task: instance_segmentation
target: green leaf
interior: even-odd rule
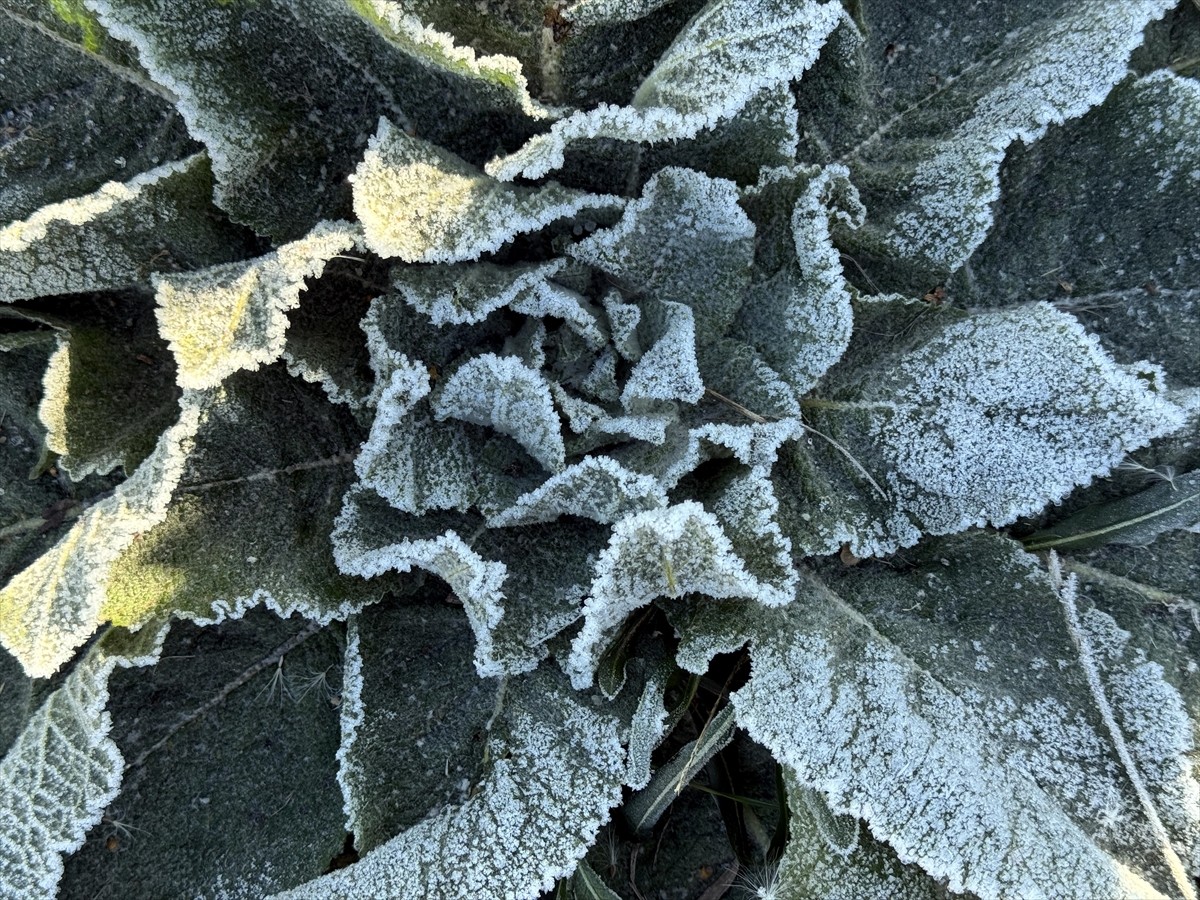
[[[1129,371],[1115,365],[1073,319],[1041,303],[968,316],[934,313],[923,303],[883,303],[871,310],[862,339],[827,377],[823,398],[804,402],[809,424],[808,446],[794,445],[783,482],[796,486],[784,531],[806,553],[832,553],[844,543],[859,557],[883,555],[916,542],[922,534],[948,534],[988,522],[1001,526],[1065,496],[1071,489],[1111,470],[1124,454],[1180,426],[1183,413],[1163,398],[1155,370]]]
[[[534,896],[551,888],[556,878],[570,875],[619,798],[626,755],[617,738],[617,721],[609,714],[598,712],[571,690],[562,676],[546,668],[508,681],[502,707],[488,732],[489,767],[469,798],[406,830],[352,864],[277,898],[382,896],[422,898],[442,895],[499,896]]]
[[[541,230],[558,219],[573,217],[585,210],[615,210],[624,204],[618,197],[587,194],[552,184],[536,189],[505,185],[483,174],[458,157],[437,146],[408,135],[383,117],[354,176],[354,209],[364,228],[367,246],[377,254],[409,262],[448,263],[478,259],[482,254],[495,251],[518,235]]]
[[[114,562],[141,534],[167,518],[169,501],[184,472],[184,462],[201,421],[203,399],[195,394],[184,394],[179,421],[161,435],[153,453],[108,496],[88,507],[59,541],[9,581],[0,592],[0,640],[33,677],[48,677],[73,656],[74,652],[109,616],[105,614],[105,588]]]
[[[433,34],[399,47],[396,32],[387,33],[385,16],[361,17],[352,5],[311,0],[233,0],[215,5],[202,0],[166,3],[155,0],[88,0],[88,5],[111,35],[132,45],[152,78],[171,88],[190,131],[206,144],[217,180],[216,201],[231,217],[278,241],[299,238],[320,220],[343,217],[349,214],[350,192],[344,180],[359,160],[364,142],[380,116],[388,116],[479,160],[493,149],[491,131],[482,124],[504,109],[517,114],[508,127],[517,141],[528,135],[532,121],[517,109],[515,97],[462,63],[462,56]],[[198,54],[197,45],[220,49]]]
[[[860,70],[865,85],[882,78],[899,84],[891,91],[879,92],[875,115],[865,118],[877,127],[837,157],[850,165],[873,221],[855,242],[871,257],[890,257],[886,265],[909,269],[898,283],[926,290],[946,272],[958,270],[985,238],[993,222],[992,206],[999,194],[999,171],[1009,146],[1019,141],[1028,144],[1041,138],[1049,126],[1080,116],[1099,103],[1126,74],[1129,55],[1141,41],[1144,28],[1174,4],[1168,0],[1130,4],[1116,0],[1081,8],[1015,4],[1002,27],[982,7],[949,16],[935,3],[917,3],[902,19],[884,3],[864,4],[868,55]],[[840,107],[838,96],[813,96],[808,102],[825,108],[833,126],[851,112]],[[979,17],[987,16],[989,39],[980,40]],[[876,274],[894,277],[881,265]],[[839,95],[851,93],[839,84]]]
[[[160,166],[166,160],[180,160],[195,152],[197,146],[189,137],[182,118],[174,111],[171,92],[150,81],[138,66],[126,46],[109,38],[78,0],[4,0],[0,5],[0,44],[5,47],[5,112],[0,169],[0,225],[29,217],[43,207],[91,194],[108,182],[122,182]]]
[[[320,389],[291,377],[278,365],[253,374],[237,373],[207,398],[169,505],[159,520],[141,528],[139,538],[125,547],[108,570],[99,617],[135,628],[151,616],[171,614],[204,622],[239,617],[248,609],[264,603],[286,617],[296,610],[322,623],[341,618],[380,598],[386,588],[340,574],[329,541],[341,496],[353,482],[352,458],[362,433],[346,409],[328,404]],[[302,430],[285,424],[298,414],[306,424]]]
[[[338,779],[345,797],[346,829],[354,834],[357,851],[365,854],[446,807],[467,800],[485,771],[487,726],[503,690],[502,683],[479,679],[472,664],[470,628],[462,611],[438,602],[414,603],[374,605],[349,621],[341,707],[342,731]]]
[[[1047,549],[1075,550],[1111,543],[1139,545],[1149,544],[1163,532],[1176,529],[1195,530],[1200,527],[1200,471],[1179,476],[1171,475],[1163,481],[1136,494],[1106,503],[1086,507],[1078,513],[1028,537],[1023,542],[1028,550],[1036,551]]]
[[[277,251],[244,263],[233,263],[190,273],[155,278],[160,334],[167,340],[179,366],[178,381],[181,387],[193,389],[213,388],[231,373],[272,363],[282,355],[288,323],[286,313],[298,306],[308,279],[319,278],[331,258],[362,243],[358,227],[346,222],[320,222],[307,236],[282,246]]]
[[[706,5],[676,38],[635,93],[631,106],[619,107],[603,104],[592,110],[578,112],[554,124],[548,133],[533,138],[517,152],[488,162],[487,172],[505,181],[518,177],[537,178],[563,166],[566,146],[582,138],[608,137],[626,141],[651,142],[686,139],[738,114],[751,99],[766,89],[778,87],[801,75],[815,61],[821,45],[843,15],[840,4],[806,1],[798,5],[765,0],[714,0]]]
[[[1149,895],[1180,890],[1166,861],[1177,851],[1157,838],[1153,820],[1167,820],[1178,854],[1193,858],[1198,821],[1180,797],[1197,788],[1180,755],[1191,743],[1190,728],[1170,685],[1113,634],[1113,620],[1102,613],[1085,613],[1081,633],[1052,582],[1016,545],[994,536],[978,534],[932,544],[903,570],[857,568],[836,584],[837,593],[811,581],[811,597],[778,613],[758,612],[758,635],[751,640],[752,677],[733,697],[739,724],[825,797],[834,811],[866,818],[873,835],[956,891],[967,890],[985,897],[1022,897],[1040,891],[1068,896]],[[1124,679],[1121,699],[1102,703],[1093,673],[1097,664],[1115,673],[1135,669],[1139,677]],[[1158,738],[1139,743],[1132,755],[1121,748],[1139,735],[1138,717],[1160,708],[1168,711]],[[1112,729],[1106,704],[1122,710],[1128,739]],[[888,793],[903,770],[905,791]]]
[[[572,879],[572,888],[576,900],[620,900],[619,895],[606,885],[597,873],[585,861],[581,861],[578,866]]]

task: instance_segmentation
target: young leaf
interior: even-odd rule
[[[648,785],[633,795],[623,808],[623,813],[633,829],[638,832],[645,832],[654,826],[666,810],[694,777],[705,767],[715,754],[729,744],[734,734],[735,718],[732,706],[727,706],[709,722],[698,739],[685,745],[671,760],[656,770]]]
[[[608,456],[588,456],[548,479],[537,488],[523,495],[513,505],[489,518],[489,527],[506,527],[553,521],[564,515],[579,516],[608,525],[636,512],[668,505],[666,495],[654,478],[629,471]]]
[[[746,569],[715,517],[693,501],[677,505],[630,516],[615,524],[608,547],[601,554],[584,612],[585,625],[575,638],[567,665],[574,685],[581,689],[592,684],[596,665],[607,642],[628,614],[660,596],[677,597],[694,592],[717,598],[738,597],[757,598],[764,589]]]
[[[559,420],[548,385],[541,374],[527,367],[515,358],[485,354],[470,360],[454,371],[433,399],[432,405],[438,421],[452,418],[490,427],[516,441],[550,472],[561,472],[565,462],[565,453]]]

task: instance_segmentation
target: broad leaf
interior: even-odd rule
[[[129,885],[140,896],[180,895],[250,899],[315,878],[342,846],[341,800],[335,778],[339,715],[333,704],[341,659],[338,635],[294,620],[285,621],[258,610],[244,620],[202,629],[189,624],[175,625],[154,669],[115,674],[109,685],[110,740],[125,760],[120,790],[98,810],[83,845],[67,860],[58,898],[84,900],[114,884]],[[213,779],[213,766],[226,769],[241,766],[239,778]]]
[[[1007,524],[1109,471],[1127,452],[1179,427],[1182,413],[1162,397],[1155,370],[1129,371],[1115,365],[1073,319],[1042,304],[968,316],[937,314],[922,303],[899,304],[893,301],[861,309],[868,314],[862,338],[828,377],[821,393],[828,399],[810,399],[804,405],[810,426],[807,446],[793,445],[784,477],[813,508],[792,507],[785,532],[808,553],[833,553],[845,542],[858,557],[884,554],[916,542],[921,534],[947,534],[985,523]]]
[[[321,222],[307,236],[280,247],[277,251],[249,262],[228,264],[182,275],[156,278],[159,331],[168,342],[179,366],[178,381],[181,387],[195,389],[215,387],[228,375],[241,369],[254,369],[277,360],[283,352],[288,311],[298,306],[306,279],[319,277],[331,258],[361,243],[359,228],[346,222]]]
[[[566,146],[577,140],[601,137],[648,143],[689,138],[737,114],[753,96],[799,77],[815,60],[822,44],[843,15],[839,4],[806,1],[796,6],[769,0],[713,0],[698,13],[668,49],[638,89],[629,107],[605,105],[557,121],[548,133],[533,138],[518,152],[490,161],[488,172],[501,179],[538,178],[563,165]]]
[[[556,878],[571,874],[618,800],[626,755],[617,738],[617,721],[609,714],[598,712],[571,690],[560,675],[545,667],[537,672],[509,680],[487,737],[488,766],[467,799],[417,824],[365,855],[359,862],[277,898],[378,896],[424,898],[432,896],[534,896],[550,888]]]

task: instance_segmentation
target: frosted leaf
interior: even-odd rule
[[[383,118],[354,177],[354,209],[364,228],[368,248],[383,257],[398,257],[406,262],[462,262],[496,250],[519,234],[539,230],[559,219],[573,216],[586,209],[619,209],[624,203],[619,197],[585,194],[553,184],[539,188],[516,187],[495,181],[444,149],[408,135]]]
[[[977,38],[943,43],[947,60],[929,58],[925,65],[958,72],[948,83],[917,88],[916,66],[901,66],[915,86],[899,97],[895,114],[855,148],[843,156],[864,182],[873,184],[865,199],[890,254],[917,257],[936,273],[959,268],[984,239],[992,223],[992,206],[999,196],[999,170],[1009,147],[1018,142],[1029,144],[1041,138],[1049,126],[1079,116],[1101,102],[1126,73],[1130,53],[1142,42],[1144,28],[1174,4],[1165,0],[1129,3],[1118,0],[1059,11],[1036,6],[1014,11],[1008,30],[988,20],[988,34],[1005,35],[983,51]],[[958,37],[962,34],[960,20],[942,29],[944,11],[934,4],[922,4],[905,25],[914,42],[938,44],[942,36],[927,42],[919,36],[925,28]],[[895,40],[880,33],[872,41]],[[970,20],[971,12],[953,18]],[[894,21],[880,27],[897,27]]]
[[[789,478],[807,500],[795,513],[810,516],[787,533],[809,553],[830,553],[846,542],[857,557],[881,555],[916,542],[921,534],[949,534],[989,522],[999,526],[1036,511],[1115,466],[1126,452],[1174,430],[1182,423],[1182,413],[1153,390],[1156,380],[1152,371],[1131,372],[1112,363],[1075,320],[1042,303],[972,316],[926,316],[927,306],[893,307],[872,320],[871,333],[907,322],[899,332],[847,354],[853,362],[833,370],[829,382],[831,400],[808,400],[810,428],[806,448],[794,448],[791,464],[797,475]]]
[[[756,598],[761,603],[771,606],[789,603],[794,599],[798,580],[791,558],[792,544],[782,532],[778,523],[779,505],[767,469],[755,468],[734,478],[722,488],[710,507],[730,539],[734,551],[746,568],[763,586]]]
[[[527,367],[515,358],[485,354],[468,361],[451,374],[433,400],[433,408],[438,419],[453,418],[491,427],[501,433],[512,437],[550,472],[560,471],[565,463],[565,450],[561,433],[561,424],[547,383],[541,374]]]
[[[53,899],[63,872],[62,857],[80,847],[89,828],[99,820],[104,809],[117,794],[126,763],[109,734],[112,722],[106,708],[109,698],[109,678],[117,667],[143,666],[156,662],[165,629],[160,628],[134,639],[124,635],[111,635],[98,641],[31,717],[0,763],[0,890],[12,897]]]
[[[1012,542],[991,535],[979,534],[923,543],[904,575],[852,569],[839,583],[839,591],[912,661],[955,692],[988,732],[989,741],[1038,782],[1042,789],[1101,849],[1170,894],[1174,884],[1139,792],[1138,782],[1149,784],[1156,818],[1171,819],[1180,852],[1194,857],[1200,830],[1200,815],[1182,812],[1200,788],[1180,758],[1193,741],[1179,694],[1162,679],[1163,669],[1147,659],[1105,613],[1090,609],[1081,614],[1084,626],[1069,623],[1050,578]],[[1122,712],[1121,742],[1133,751],[1133,775],[1097,698],[1091,672],[1096,667],[1115,670],[1105,703]],[[1094,659],[1101,644],[1113,652],[1108,659]],[[1154,728],[1147,727],[1146,711],[1153,709]]]
[[[833,815],[820,793],[802,785],[788,768],[783,768],[790,813],[787,849],[770,881],[779,897],[819,897],[835,900],[931,900],[943,895],[936,882],[916,866],[901,863],[892,849],[874,838],[855,817]]]
[[[761,169],[794,164],[798,139],[796,104],[790,84],[782,83],[762,90],[748,100],[737,114],[721,121],[715,129],[702,131],[687,140],[656,143],[641,148],[641,171],[650,172],[669,166],[680,166],[705,172],[743,184],[752,184],[758,179]]]
[[[665,735],[668,711],[664,705],[664,693],[666,686],[666,677],[669,673],[665,666],[648,676],[631,720],[627,764],[623,782],[636,791],[646,787],[650,783],[652,754]]]
[[[115,673],[109,684],[110,737],[125,760],[122,786],[76,852],[67,858],[58,897],[64,900],[94,896],[108,885],[130,885],[134,896],[207,897],[223,900],[251,900],[314,878],[344,845],[340,796],[335,779],[339,727],[333,701],[340,686],[341,628],[325,630],[258,609],[241,620],[200,628],[191,623],[174,623],[153,669]],[[238,778],[212,778],[212,770],[238,772]]]
[[[1200,307],[1195,286],[1200,275],[1200,227],[1191,212],[1200,202],[1200,82],[1162,70],[1140,79],[1128,79],[1116,87],[1103,104],[1079,119],[1053,129],[1032,147],[1010,154],[1001,172],[1002,205],[998,208],[996,227],[970,260],[971,281],[957,278],[951,289],[975,303],[991,306],[1033,299],[1049,299],[1079,317],[1121,363],[1146,359],[1165,367],[1173,384],[1200,385],[1200,356],[1194,350],[1200,338]],[[1058,206],[1048,200],[1067,190],[1074,200]]]
[[[544,106],[531,96],[520,62],[511,56],[499,55],[478,55],[472,47],[456,45],[453,36],[425,24],[410,12],[411,4],[389,0],[366,0],[351,7],[409,56],[419,59],[431,70],[442,69],[475,83],[474,87],[482,94],[490,96],[496,106],[515,106],[532,119],[545,118],[553,114],[553,110]]]
[[[568,441],[568,453],[573,454],[611,444],[615,441],[629,440],[660,444],[666,440],[666,431],[677,418],[670,409],[656,410],[653,405],[645,404],[646,411],[628,415],[611,414],[603,407],[572,395],[556,383],[552,383],[551,387],[556,403],[565,416],[570,430],[581,437]]]
[[[423,267],[398,267],[394,272],[394,286],[406,302],[429,317],[435,326],[482,322],[491,312],[509,305],[525,295],[545,290],[547,279],[563,267],[565,261],[558,259],[546,263],[501,267],[489,262]]]
[[[801,408],[797,392],[775,370],[765,363],[754,349],[742,341],[726,338],[706,347],[700,355],[700,372],[710,400],[717,400],[721,406],[713,406],[714,415],[718,409],[732,421],[742,422],[763,419],[799,419]]]
[[[541,318],[550,317],[562,319],[569,330],[580,337],[590,350],[598,351],[608,343],[609,335],[599,312],[582,294],[561,285],[547,281],[536,290],[517,297],[510,305],[513,310],[528,316]]]
[[[471,662],[471,631],[461,610],[444,604],[378,604],[349,621],[342,695],[338,782],[342,789],[346,813],[346,830],[353,833],[359,853],[366,853],[448,805],[463,801],[467,795],[463,782],[478,782],[484,759],[483,733],[496,704],[500,682],[480,680]],[[438,708],[453,708],[454,715],[438,716]]]
[[[56,303],[56,314],[48,320],[63,329],[55,335],[58,346],[45,368],[38,417],[46,431],[45,448],[59,455],[57,466],[77,483],[92,473],[106,474],[119,465],[131,472],[153,451],[159,436],[176,419],[179,395],[173,361],[158,333],[151,300],[141,290],[107,294],[105,303],[65,299]]]
[[[464,607],[476,637],[476,667],[481,676],[498,675],[504,671],[492,654],[492,632],[504,614],[502,586],[506,577],[506,568],[502,563],[488,560],[479,555],[453,530],[446,526],[447,516],[430,515],[410,519],[405,533],[392,533],[393,542],[385,545],[379,541],[371,520],[378,517],[373,509],[369,492],[357,488],[347,494],[342,511],[336,520],[332,538],[337,566],[344,573],[370,579],[391,572],[406,573],[416,568],[432,572],[447,582]]]
[[[637,332],[642,315],[641,307],[634,303],[626,303],[616,288],[606,291],[600,299],[608,318],[613,345],[618,352],[626,359],[635,362],[640,358],[642,353]]]
[[[667,505],[666,495],[654,478],[629,471],[608,456],[588,456],[548,479],[539,487],[518,499],[513,505],[490,518],[489,527],[503,527],[553,521],[564,515],[584,517],[603,524],[610,524],[632,513]]]
[[[358,227],[344,222],[322,222],[305,237],[280,247],[277,251],[246,263],[236,263],[184,274],[155,278],[160,332],[174,354],[179,367],[178,380],[180,387],[198,389],[213,387],[239,368],[252,370],[275,361],[283,352],[288,321],[286,313],[299,305],[306,279],[319,277],[331,258],[362,243]]]
[[[838,249],[834,246],[830,230],[831,221],[840,222],[843,227],[857,228],[866,215],[844,165],[831,165],[817,171],[801,168],[767,171],[745,201],[753,213],[775,212],[775,219],[790,205],[790,221],[775,233],[790,234],[795,257],[782,248],[765,260],[769,264],[783,256],[782,268],[750,289],[738,323],[740,336],[755,346],[769,364],[775,367],[798,393],[808,392],[849,346],[853,316]]]
[[[684,789],[712,759],[715,754],[726,747],[733,738],[735,722],[733,707],[727,705],[704,725],[698,738],[682,747],[674,756],[655,771],[652,779],[634,794],[624,806],[622,812],[634,831],[644,833],[650,830]]]
[[[730,182],[686,169],[670,168],[657,172],[644,187],[642,198],[629,203],[620,221],[613,227],[598,232],[568,249],[572,257],[599,268],[618,279],[623,289],[667,303],[678,303],[690,307],[696,322],[697,342],[705,345],[725,333],[742,302],[753,257],[755,227],[739,206],[737,188]]]
[[[535,673],[508,681],[503,705],[487,738],[490,764],[470,798],[416,825],[365,855],[355,864],[278,896],[277,900],[371,896],[419,899],[434,896],[493,896],[534,897],[551,888],[555,879],[571,874],[621,796],[621,782],[625,769],[625,752],[617,737],[618,721],[583,702],[552,669],[545,667]]]
[[[753,633],[754,610],[752,602],[741,600],[726,600],[696,604],[682,600],[662,602],[662,605],[679,639],[675,657],[677,665],[685,671],[698,675],[706,674],[717,655],[737,652],[748,642]]]
[[[236,373],[209,399],[166,513],[123,551],[109,567],[99,619],[137,628],[149,618],[168,614],[205,623],[240,617],[249,609],[263,604],[285,618],[297,610],[308,618],[327,624],[380,599],[385,587],[343,576],[337,569],[329,542],[339,497],[354,483],[353,455],[363,435],[348,409],[330,404],[320,388],[295,380],[278,364],[255,373]],[[304,428],[286,427],[295,417],[304,422]]]
[[[178,422],[162,434],[153,453],[106,498],[85,509],[65,536],[0,589],[0,642],[19,659],[31,677],[50,677],[108,617],[103,614],[105,584],[113,563],[138,535],[165,519],[167,505],[184,472],[184,461],[202,417],[203,395],[185,394]]]
[[[586,112],[578,112],[554,124],[548,133],[534,137],[516,153],[490,161],[488,171],[500,179],[537,178],[563,165],[565,148],[575,140],[600,137],[647,142],[686,139],[737,114],[759,92],[797,79],[813,64],[825,40],[843,15],[839,4],[811,2],[787,4],[772,0],[713,0],[690,21],[639,88],[630,107],[603,105]]]
[[[620,389],[617,383],[617,372],[618,356],[616,351],[610,346],[601,351],[587,375],[579,383],[580,389],[599,401],[612,403],[619,400]]]
[[[563,9],[563,14],[566,19],[576,25],[582,27],[634,21],[646,16],[670,2],[672,0],[579,0]]]
[[[88,5],[113,38],[130,43],[153,80],[169,89],[191,133],[207,146],[217,181],[216,202],[233,217],[280,242],[301,236],[322,219],[348,216],[351,190],[344,180],[361,158],[363,141],[383,115],[476,159],[492,151],[496,116],[508,118],[509,141],[521,141],[533,128],[526,95],[503,71],[506,61],[475,60],[437,34],[399,24],[398,30],[388,27],[391,5],[326,3],[315,0],[234,0],[214,6],[201,0],[179,2],[156,0],[135,4],[88,0]]]
[[[107,182],[92,193],[44,206],[28,217],[0,227],[0,296],[8,302],[50,295],[91,292],[127,286],[144,281],[150,273],[158,269],[204,265],[237,258],[246,247],[242,231],[223,222],[211,205],[211,175],[206,156],[200,154],[162,165],[123,183]]]
[[[821,589],[813,602],[793,604],[777,611],[763,612],[751,649],[753,668],[750,682],[732,696],[739,724],[803,782],[823,792],[833,812],[866,819],[874,835],[888,842],[902,861],[918,865],[953,891],[969,891],[982,897],[1079,896],[1097,897],[1158,896],[1148,883],[1102,851],[1021,764],[995,743],[966,701],[937,680],[828,591]]]
[[[575,638],[566,667],[577,689],[591,685],[597,663],[606,645],[628,614],[661,596],[677,597],[694,592],[718,599],[732,597],[757,598],[764,589],[745,567],[716,518],[692,501],[659,510],[652,510],[627,517],[614,526],[608,547],[602,552],[584,611],[584,627]]]
[[[621,402],[629,411],[639,411],[649,402],[679,400],[693,404],[703,396],[704,386],[699,373],[696,357],[696,331],[692,310],[685,305],[668,301],[653,306],[645,321],[644,329],[653,336],[653,342],[633,366],[621,394]]]
[[[0,46],[5,46],[5,150],[0,165],[0,225],[28,217],[47,205],[90,194],[109,181],[123,181],[161,165],[164,160],[179,160],[195,150],[183,121],[170,105],[169,93],[148,81],[123,45],[110,39],[78,3],[73,6],[87,24],[65,22],[50,3],[8,3],[0,28]]]
[[[1168,470],[1160,472],[1150,468],[1149,474],[1162,481],[1137,493],[1107,502],[1089,504],[1077,513],[1028,537],[1024,542],[1031,552],[1046,549],[1071,550],[1084,549],[1108,543],[1128,544],[1142,546],[1148,545],[1164,532],[1176,529],[1200,531],[1200,471],[1177,476]]]

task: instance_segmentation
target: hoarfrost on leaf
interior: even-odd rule
[[[548,479],[536,489],[522,496],[511,506],[488,519],[490,527],[503,527],[553,521],[563,515],[580,516],[605,524],[610,524],[634,512],[667,505],[667,496],[654,478],[629,471],[608,456],[588,456]]]
[[[377,254],[413,263],[450,263],[478,259],[482,254],[495,251],[519,234],[539,230],[559,219],[573,216],[584,210],[619,210],[624,202],[618,197],[586,194],[553,184],[538,188],[516,187],[495,181],[442,148],[410,136],[383,118],[354,177],[354,209],[363,226],[368,247]]]
[[[691,138],[740,112],[746,103],[761,92],[799,78],[815,61],[823,44],[845,15],[839,3],[810,0],[795,4],[771,0],[712,0],[674,41],[639,88],[630,106],[620,107],[604,104],[592,110],[578,112],[555,123],[548,133],[534,137],[524,147],[509,156],[492,159],[486,170],[500,179],[537,178],[563,166],[566,148],[574,141],[598,137],[650,143]]]
[[[359,227],[345,222],[322,222],[303,238],[286,244],[272,253],[249,262],[224,265],[192,273],[157,277],[156,282],[160,333],[168,342],[179,366],[178,381],[181,387],[196,389],[214,387],[233,372],[271,364],[283,354],[288,323],[286,313],[299,305],[306,279],[319,277],[332,257],[362,244]]]
[[[490,769],[468,800],[416,825],[367,854],[355,864],[278,896],[274,900],[384,896],[399,900],[446,896],[534,897],[551,888],[555,879],[570,875],[621,797],[621,785],[626,769],[626,754],[618,738],[618,721],[610,714],[596,711],[565,684],[562,676],[545,666],[536,672],[510,679],[504,694],[504,706],[488,737]]]
[[[514,357],[503,357],[488,353],[471,359],[451,374],[433,400],[433,407],[438,420],[452,418],[490,427],[513,438],[550,472],[561,471],[565,463],[565,451],[560,422],[549,387],[543,376]]]
[[[754,600],[764,594],[764,587],[749,573],[716,518],[697,503],[690,501],[663,509],[647,511],[627,517],[614,526],[609,544],[596,564],[596,572],[584,610],[585,624],[574,640],[566,667],[576,688],[588,687],[607,643],[629,613],[652,602],[656,597],[675,597],[695,593],[714,598],[740,597]]]

